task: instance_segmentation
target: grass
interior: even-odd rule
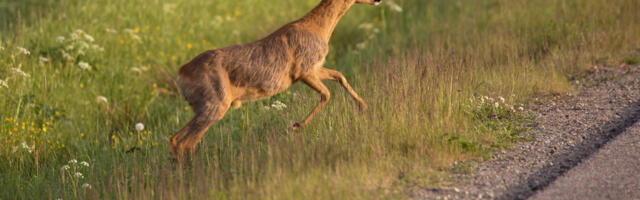
[[[192,114],[176,90],[173,81],[178,68],[202,51],[255,40],[302,15],[316,4],[318,0],[248,1],[188,1],[184,0],[142,1],[113,0],[109,1],[46,0],[14,1],[0,0],[0,47],[0,90],[0,199],[110,199],[387,199],[406,198],[415,188],[456,184],[448,180],[450,173],[469,173],[474,163],[486,160],[490,152],[507,147],[521,139],[518,134],[527,129],[521,124],[529,119],[525,105],[532,97],[572,93],[570,81],[603,57],[621,64],[628,52],[640,46],[639,29],[636,25],[638,2],[633,0],[604,1],[554,0],[533,1],[519,0],[463,0],[451,1],[395,0],[404,9],[399,13],[386,4],[380,7],[356,5],[344,17],[333,36],[326,66],[342,71],[371,108],[361,115],[345,93],[337,84],[328,82],[333,98],[308,127],[299,132],[287,132],[286,128],[306,115],[320,98],[301,83],[269,99],[244,104],[240,109],[231,111],[210,129],[200,145],[195,164],[181,172],[176,172],[170,159],[167,139],[186,123]],[[277,101],[287,104],[285,109],[265,109]],[[136,122],[146,125],[143,131],[134,130]]]

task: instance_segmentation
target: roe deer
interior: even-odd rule
[[[185,152],[192,153],[207,130],[213,123],[221,119],[230,107],[239,108],[242,101],[254,100],[271,96],[283,91],[296,82],[300,80],[321,94],[321,100],[306,118],[289,128],[293,130],[297,130],[307,125],[320,108],[327,103],[330,98],[330,92],[321,80],[334,80],[341,84],[358,104],[361,110],[366,110],[366,104],[351,87],[345,78],[340,72],[322,67],[328,52],[328,41],[339,20],[353,4],[360,3],[378,5],[382,0],[322,0],[317,6],[302,18],[285,25],[265,38],[251,43],[207,51],[199,55],[179,69],[177,84],[182,94],[193,110],[195,115],[187,125],[170,138],[170,143],[173,155],[177,162],[181,163]]]

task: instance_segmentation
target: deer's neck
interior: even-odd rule
[[[340,19],[353,4],[355,2],[352,0],[322,0],[320,4],[317,6],[301,19],[299,21],[302,26],[316,33],[321,36],[324,40],[328,42],[337,24]]]

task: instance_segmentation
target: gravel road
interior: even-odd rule
[[[536,200],[559,199],[591,200],[614,199],[640,199],[640,122],[636,122],[635,124],[627,129],[588,158],[561,176],[543,190],[538,192],[529,199]]]
[[[594,159],[602,147],[624,131],[640,118],[640,66],[626,66],[605,69],[594,67],[591,74],[577,82],[579,89],[578,94],[565,96],[546,100],[540,105],[530,108],[538,120],[533,129],[523,134],[531,141],[517,143],[515,148],[496,153],[491,161],[480,163],[473,173],[455,175],[452,180],[456,183],[453,187],[421,189],[411,195],[412,199],[526,199],[532,197],[543,199],[552,198],[553,187],[562,184],[569,184],[561,181],[577,181],[578,177],[572,177],[572,173],[591,173],[589,172],[573,172],[573,168],[580,165],[583,160],[587,160],[593,154]],[[615,159],[606,162],[617,162],[608,166],[604,165],[599,167],[605,168],[609,167],[616,172],[640,174],[638,168],[629,168],[632,172],[614,169],[627,165]],[[601,179],[605,181],[613,181],[610,179]],[[635,151],[637,160],[637,147]],[[586,181],[587,177],[582,177]],[[636,135],[640,134],[637,130]]]

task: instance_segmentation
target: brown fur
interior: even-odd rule
[[[254,100],[271,96],[283,91],[296,82],[300,80],[321,94],[321,101],[305,119],[289,128],[295,130],[304,127],[330,98],[329,90],[324,85],[321,80],[337,80],[359,104],[361,109],[366,109],[366,104],[354,91],[340,72],[322,67],[328,52],[328,41],[339,20],[354,3],[362,3],[375,4],[380,2],[375,0],[322,0],[318,6],[302,18],[284,26],[265,38],[251,43],[207,51],[199,55],[185,65],[180,68],[177,83],[183,95],[195,112],[193,119],[169,140],[175,160],[181,163],[184,152],[192,153],[208,128],[215,122],[221,119],[230,107],[239,108],[242,101]]]

